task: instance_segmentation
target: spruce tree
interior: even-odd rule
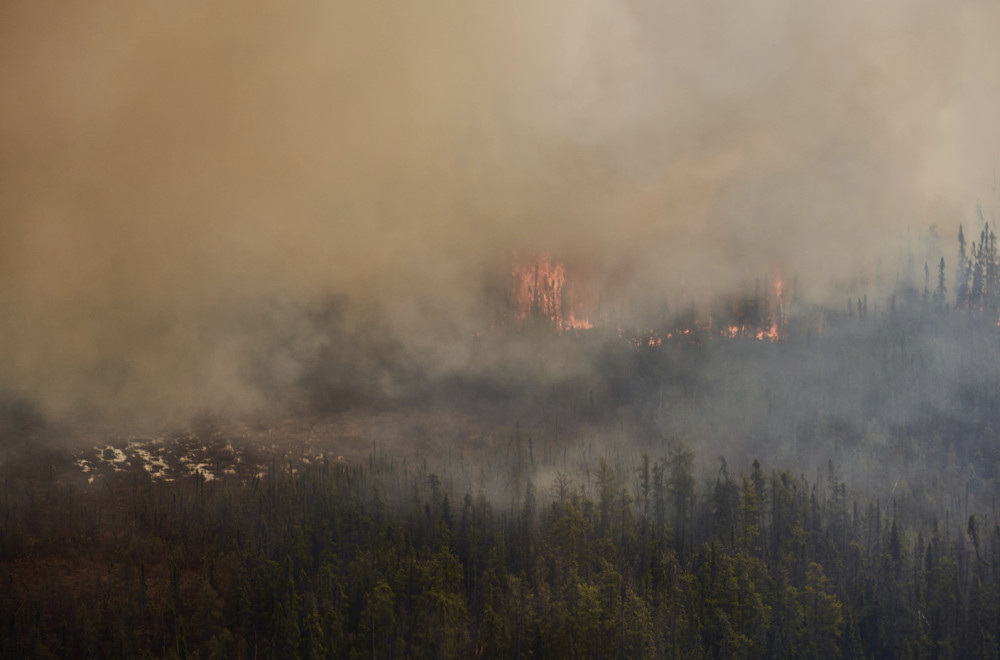
[[[985,246],[983,262],[983,313],[992,319],[996,319],[998,302],[1000,298],[1000,282],[997,277],[1000,272],[997,263],[997,243],[996,234],[991,231],[988,223],[983,231],[983,242]]]
[[[971,286],[968,299],[968,307],[975,312],[981,310],[983,291],[983,261],[984,255],[981,241],[978,250],[975,242],[972,243],[971,250],[972,255],[971,264]]]
[[[970,268],[968,255],[966,249],[966,242],[961,224],[959,228],[958,240],[959,246],[957,258],[957,265],[955,274],[956,308],[963,309],[968,305]]]
[[[933,298],[934,307],[939,311],[943,311],[947,292],[945,274],[945,261],[943,255],[940,259],[938,271],[938,283]]]
[[[921,298],[921,310],[926,311],[928,307],[930,300],[929,277],[929,268],[926,261],[924,264],[924,285]]]

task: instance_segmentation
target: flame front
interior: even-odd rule
[[[576,274],[569,277],[565,263],[551,259],[547,253],[514,261],[505,309],[501,316],[500,324],[519,329],[547,329],[558,334],[595,329],[594,318],[600,318],[602,325],[622,320],[613,314],[601,313],[601,296],[595,294],[584,281],[582,287]],[[619,328],[618,336],[640,347],[659,347],[666,341],[702,341],[712,335],[732,339],[743,337],[770,342],[779,342],[786,337],[786,288],[779,275],[769,284],[766,280],[752,295],[733,300],[728,323],[722,324],[713,334],[711,318],[704,322],[692,317],[680,325],[649,327],[648,332]]]
[[[574,299],[572,287],[567,285],[566,268],[563,263],[551,260],[547,255],[541,255],[535,259],[526,259],[516,263],[513,269],[513,309],[518,325],[523,328],[527,325],[542,325],[555,328],[557,332],[588,330],[594,327],[582,303]]]
[[[779,275],[774,282],[774,299],[770,297],[766,282],[763,297],[757,294],[741,299],[735,306],[736,321],[730,323],[722,329],[721,335],[728,338],[751,337],[761,341],[777,342],[785,338],[786,316],[783,283]]]

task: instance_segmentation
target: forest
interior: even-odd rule
[[[683,314],[648,334],[556,333],[543,319],[514,331],[515,343],[479,346],[475,368],[445,377],[415,376],[421,387],[391,400],[359,385],[344,402],[341,354],[323,353],[302,380],[312,417],[365,407],[377,414],[433,408],[478,419],[481,433],[473,443],[439,438],[379,446],[374,429],[369,449],[343,457],[335,440],[313,461],[296,460],[285,445],[255,446],[220,425],[204,424],[185,436],[190,442],[241,445],[256,459],[215,460],[215,475],[192,469],[171,478],[131,460],[86,480],[70,461],[65,434],[25,400],[4,399],[0,506],[0,655],[7,657],[445,657],[464,658],[995,657],[1000,651],[1000,520],[998,512],[1000,333],[995,322],[999,273],[994,235],[986,229],[971,247],[949,296],[942,258],[936,287],[901,287],[869,315],[867,296],[849,299],[847,309],[784,310],[765,298],[746,295],[722,304],[714,327]],[[389,344],[376,344],[384,359],[359,362],[369,371],[400,369]],[[546,365],[587,359],[587,369],[546,372]],[[112,466],[123,439],[97,452]],[[336,314],[318,315],[335,335]],[[533,367],[515,359],[527,344]],[[364,346],[343,335],[329,345]],[[782,324],[777,338],[759,333],[775,324]]]
[[[916,498],[897,498],[888,503],[854,496],[832,465],[815,479],[753,463],[736,474],[723,461],[714,475],[701,482],[695,477],[692,449],[676,445],[661,459],[643,454],[628,464],[597,460],[582,477],[559,473],[548,483],[535,482],[536,467],[521,442],[507,465],[523,488],[509,504],[498,506],[482,493],[457,491],[424,466],[403,466],[379,453],[357,466],[331,460],[297,472],[273,463],[266,475],[248,482],[198,479],[155,483],[141,474],[126,474],[83,496],[9,461],[4,467],[0,654],[6,657],[623,657],[994,657],[1000,649],[1000,529],[995,520],[937,508]]]
[[[1000,130],[999,2],[729,0],[318,2],[61,2],[0,0],[0,658],[568,658],[1000,658]]]

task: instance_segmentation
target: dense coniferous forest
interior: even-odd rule
[[[367,376],[344,404],[339,354],[323,354],[301,380],[312,415],[330,414],[336,406],[387,411],[438,409],[483,420],[474,442],[412,433],[412,444],[376,445],[345,458],[336,451],[294,461],[279,436],[253,460],[228,468],[204,459],[218,477],[191,468],[172,477],[118,457],[126,442],[106,446],[90,464],[69,461],[66,436],[27,401],[8,396],[0,408],[0,585],[0,657],[235,657],[722,658],[737,657],[962,658],[1000,655],[1000,445],[1000,331],[996,323],[1000,272],[993,234],[986,227],[971,248],[960,238],[958,275],[949,289],[945,260],[923,268],[924,289],[906,279],[887,297],[851,295],[844,310],[806,306],[770,293],[767,283],[721,304],[708,322],[687,311],[642,331],[555,333],[541,321],[513,332],[505,349],[482,342],[472,369],[435,380],[399,366],[389,343],[376,343],[378,354],[357,360]],[[365,385],[397,376],[403,368],[420,390],[391,401]],[[210,425],[186,437],[194,444],[241,441]],[[339,335],[333,312],[316,316],[341,344],[363,350],[366,342]],[[542,378],[545,364],[571,365],[586,358],[587,369],[560,367],[559,378]],[[89,477],[75,466],[100,464],[115,468]]]
[[[159,482],[131,474],[86,497],[54,486],[26,487],[12,467],[6,467],[0,540],[2,574],[0,654],[6,657],[822,657],[995,657],[1000,647],[1000,527],[975,516],[923,507],[920,503],[856,499],[833,467],[817,480],[754,463],[737,472],[722,462],[715,476],[701,484],[692,471],[693,451],[680,445],[660,459],[642,455],[631,465],[598,460],[583,479],[559,474],[540,493],[531,477],[511,505],[496,506],[481,493],[455,491],[433,472],[396,465],[385,455],[356,466],[331,461],[293,474],[274,464],[270,473],[245,485],[235,480]]]

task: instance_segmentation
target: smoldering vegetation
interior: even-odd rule
[[[352,332],[356,309],[343,316],[345,345],[375,337],[403,343],[404,353],[381,365],[376,351],[371,372],[401,368],[413,358],[423,370],[453,371],[464,364],[464,335],[480,334],[482,273],[504,270],[517,251],[547,251],[591,274],[595,285],[616,295],[703,303],[738,289],[741,280],[778,269],[795,273],[820,301],[888,254],[909,227],[952,226],[992,185],[995,92],[994,3],[974,1],[961,13],[927,2],[880,5],[857,1],[812,7],[780,0],[765,5],[633,2],[488,3],[463,8],[438,0],[421,7],[321,5],[299,0],[277,12],[257,2],[234,21],[228,2],[176,3],[149,16],[144,8],[65,7],[17,0],[3,5],[0,125],[0,387],[32,400],[45,414],[187,417],[204,409],[251,410],[265,404],[242,371],[272,331],[306,343],[275,349],[292,358],[259,379],[269,393],[299,380],[297,357],[314,358],[311,317],[326,294],[378,309],[388,333]],[[405,379],[361,370],[349,380],[381,379],[380,388]],[[342,377],[325,370],[330,390]]]
[[[512,469],[524,478],[525,460],[545,475],[585,472],[598,457],[629,464],[642,454],[661,456],[680,446],[694,450],[698,474],[712,474],[721,461],[741,466],[765,456],[770,466],[813,475],[833,464],[857,493],[879,498],[907,496],[948,508],[961,498],[966,505],[991,510],[999,456],[992,440],[999,421],[995,384],[1000,378],[1000,334],[988,315],[901,290],[836,309],[802,302],[735,296],[703,309],[672,313],[663,304],[632,327],[603,326],[577,331],[560,330],[547,319],[502,323],[480,333],[455,334],[432,350],[419,351],[379,307],[333,295],[306,306],[274,302],[233,311],[227,324],[226,373],[235,376],[244,409],[206,404],[194,417],[155,418],[116,427],[119,417],[93,418],[93,411],[48,417],[28,398],[10,395],[4,409],[5,446],[40,444],[82,451],[97,427],[109,438],[136,433],[168,436],[192,432],[229,442],[247,428],[270,429],[293,445],[304,428],[315,427],[321,440],[309,450],[363,461],[373,445],[406,460],[430,464],[440,475],[455,475],[465,489],[477,484],[498,501],[511,501]],[[370,429],[354,429],[346,451],[332,426],[352,418],[369,419]],[[391,434],[374,422],[380,415],[396,420]],[[428,417],[458,420],[428,430]]]
[[[0,489],[0,655],[19,656],[462,657],[996,656],[1000,605],[997,511],[1000,258],[988,228],[996,185],[997,3],[872,2],[568,2],[282,3],[206,1],[112,7],[13,0],[0,5]],[[983,234],[954,261],[934,230],[910,240],[912,227],[952,227],[973,217]],[[932,276],[943,253],[947,286]]]
[[[557,281],[532,285],[528,308],[486,286],[482,331],[411,337],[388,308],[334,294],[305,304],[283,299],[226,308],[202,326],[201,347],[225,336],[216,366],[257,411],[253,416],[219,405],[140,437],[81,413],[47,416],[25,396],[5,400],[0,525],[0,610],[9,625],[0,647],[8,655],[207,655],[284,657],[445,656],[645,657],[991,655],[997,651],[1000,560],[998,419],[1000,256],[985,248],[959,268],[954,294],[901,277],[890,291],[855,293],[841,306],[820,305],[767,283],[701,306],[629,305],[628,321],[572,330],[554,301]]]
[[[459,338],[450,369],[406,351],[406,342],[372,338],[364,324],[353,328],[359,337],[341,336],[344,327],[321,325],[311,328],[323,349],[302,358],[293,390],[313,413],[360,407],[451,411],[482,420],[483,425],[532,436],[538,455],[548,457],[549,468],[572,469],[572,455],[633,457],[645,452],[664,453],[678,444],[695,449],[702,467],[711,468],[720,456],[742,466],[763,455],[775,466],[813,474],[833,461],[856,489],[874,494],[897,485],[921,489],[921,497],[955,497],[958,490],[989,507],[998,462],[991,435],[999,422],[994,387],[1000,376],[999,334],[990,317],[899,293],[869,303],[881,311],[854,310],[789,304],[777,339],[757,337],[777,322],[757,319],[760,327],[732,336],[733,306],[721,304],[698,320],[696,313],[662,314],[639,330],[614,327],[561,333],[545,326]],[[954,469],[949,487],[943,487],[942,461]]]
[[[413,656],[698,657],[993,656],[1000,640],[1000,537],[996,433],[1000,335],[994,319],[975,309],[950,309],[901,295],[880,314],[815,307],[787,310],[776,341],[759,338],[775,321],[760,313],[752,323],[727,300],[706,317],[686,312],[644,331],[593,329],[576,335],[535,324],[471,343],[466,368],[430,373],[417,358],[380,361],[365,351],[401,351],[395,342],[361,340],[342,316],[351,306],[329,301],[305,315],[308,334],[351,348],[324,352],[325,341],[278,341],[270,354],[321,356],[310,369],[295,369],[296,421],[258,429],[272,444],[252,440],[236,426],[208,417],[181,437],[115,443],[101,449],[105,471],[60,471],[51,451],[3,464],[0,539],[1,612],[9,623],[0,647],[7,655],[223,655],[235,657]],[[187,447],[210,471],[146,470],[134,457],[152,449],[165,467],[168,447]],[[344,397],[338,374],[357,374],[351,362],[378,376]],[[353,423],[361,441],[354,454],[333,455],[348,444],[334,429]],[[257,364],[246,377],[273,387],[277,379]],[[222,454],[240,458],[230,474]],[[441,411],[451,424],[435,423],[431,411]]]

